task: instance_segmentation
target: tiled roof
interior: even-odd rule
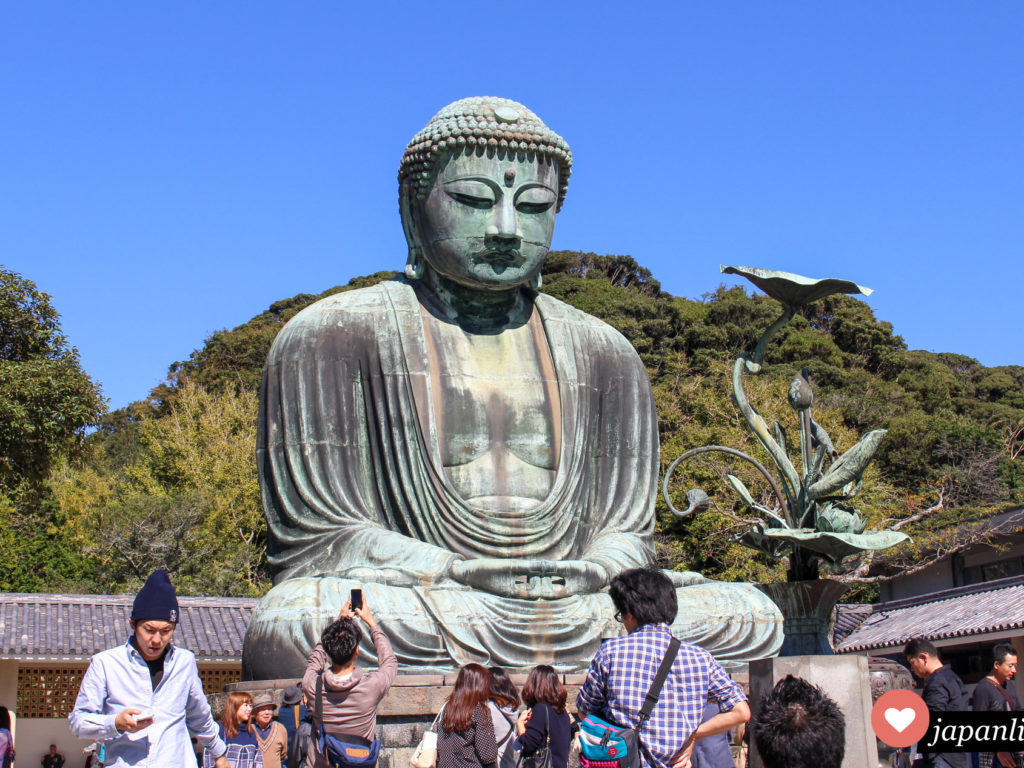
[[[873,613],[873,606],[869,604],[837,604],[835,608],[832,635],[832,647],[839,645]]]
[[[1024,576],[1017,576],[970,586],[951,589],[907,599],[876,604],[872,608],[872,613],[835,648],[836,653],[854,652],[901,646],[914,637],[925,637],[932,640],[966,637],[1024,628]]]
[[[130,630],[127,624],[134,595],[91,595],[4,593],[0,595],[0,659],[84,661],[100,651],[126,642]],[[240,662],[244,633],[258,599],[253,598],[187,597],[179,596],[178,600],[181,615],[174,639],[175,644],[192,650],[200,661]]]

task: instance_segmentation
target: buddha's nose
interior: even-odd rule
[[[492,222],[486,229],[485,233],[488,238],[497,240],[507,243],[518,245],[522,239],[522,233],[518,227],[518,219],[513,201],[509,198],[500,202],[495,208],[494,217]]]

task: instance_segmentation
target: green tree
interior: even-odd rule
[[[0,563],[0,590],[32,590],[46,584],[64,584],[69,557],[44,483],[53,463],[74,455],[80,450],[87,426],[105,409],[98,387],[81,368],[77,350],[69,345],[49,296],[23,277],[0,266],[0,524],[5,532]]]
[[[101,418],[82,459],[62,462],[54,476],[58,518],[64,514],[79,556],[102,583],[132,588],[149,568],[164,564],[193,593],[255,594],[268,585],[262,551],[266,527],[260,509],[253,452],[257,389],[266,355],[277,332],[301,309],[328,295],[377,283],[394,275],[389,272],[351,279],[346,285],[278,301],[245,324],[215,333],[185,361],[172,364],[167,382],[146,399]],[[950,523],[965,515],[981,521],[1010,503],[1024,503],[1024,367],[987,368],[963,354],[910,351],[889,323],[877,319],[868,305],[844,294],[808,305],[771,342],[764,372],[751,383],[750,395],[766,419],[789,425],[793,415],[785,399],[790,380],[805,367],[815,387],[815,417],[841,450],[871,429],[889,429],[859,497],[870,527],[896,525],[922,543],[942,538],[941,551],[977,540],[987,529],[981,523],[962,537]],[[631,257],[556,250],[545,263],[543,291],[601,319],[621,331],[639,352],[652,380],[659,417],[662,469],[686,449],[711,442],[738,447],[763,459],[730,400],[730,364],[779,315],[776,301],[722,285],[694,299],[668,295],[650,272]],[[756,493],[758,480],[745,466],[695,466],[693,481],[711,494],[715,512],[680,523],[658,497],[657,558],[666,567],[696,569],[714,577],[760,581],[781,578],[786,566],[736,544],[730,536],[740,530],[724,473],[732,470]],[[917,568],[920,550],[900,545],[894,560]],[[854,577],[870,584],[874,560],[851,563]]]
[[[177,386],[173,404],[165,411],[141,411],[137,419],[121,426],[113,435],[95,435],[87,462],[65,462],[52,474],[53,491],[70,534],[81,550],[95,562],[98,579],[110,589],[136,588],[154,568],[163,567],[174,573],[177,588],[187,594],[255,595],[270,586],[265,564],[266,523],[262,513],[255,464],[257,398],[252,390],[212,392],[183,378]]]

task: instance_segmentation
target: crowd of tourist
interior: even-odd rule
[[[558,673],[548,664],[531,669],[520,692],[504,669],[471,663],[461,667],[451,692],[413,758],[413,768],[567,768],[574,742],[582,768],[735,768],[727,736],[750,721],[748,735],[766,768],[840,768],[845,754],[845,721],[841,709],[823,690],[798,677],[787,676],[764,698],[753,718],[747,697],[708,651],[673,638],[670,628],[677,610],[677,593],[666,573],[655,569],[630,569],[612,579],[609,593],[626,634],[602,642],[575,700],[575,718],[568,708],[567,692]],[[94,739],[106,767],[145,764],[189,765],[193,754],[189,731],[199,743],[205,768],[372,768],[378,760],[377,708],[395,680],[398,665],[388,637],[378,625],[368,605],[347,603],[310,653],[301,684],[285,689],[280,712],[269,693],[227,693],[220,722],[215,721],[198,676],[193,654],[171,643],[179,614],[175,593],[165,571],[156,571],[134,599],[129,642],[93,657],[69,721],[75,736]],[[995,646],[991,670],[969,699],[967,689],[929,640],[917,637],[902,651],[913,674],[924,681],[922,696],[930,711],[1018,711],[1021,705],[1012,685],[1018,658],[1011,645]],[[916,768],[968,768],[967,753],[922,753]],[[1000,751],[980,754],[981,768],[1024,768],[1023,754]],[[0,712],[0,768],[10,766],[15,752],[5,709]],[[365,672],[359,665],[360,621],[375,646],[377,669]],[[53,745],[42,765],[64,765]]]

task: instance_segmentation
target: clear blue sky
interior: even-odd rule
[[[1024,364],[1021,289],[1024,252],[1024,3],[1016,2],[530,2],[116,2],[6,2],[0,10],[0,261],[50,292],[84,364],[115,408],[142,397],[212,332],[241,324],[276,300],[341,284],[357,275],[402,267],[406,254],[397,212],[396,169],[405,144],[439,108],[460,97],[485,94],[515,98],[534,110],[572,145],[576,166],[552,247],[632,255],[675,294],[697,298],[725,281],[718,264],[740,264],[852,279],[876,290],[867,303],[915,348],[965,353],[987,365]]]

